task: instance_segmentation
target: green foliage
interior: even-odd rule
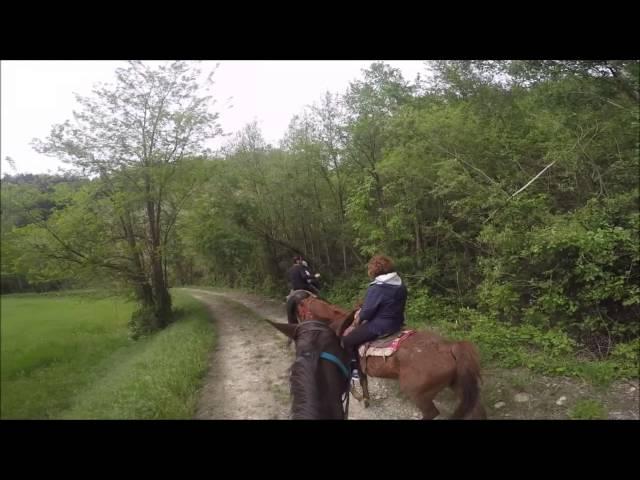
[[[36,258],[27,251],[30,241],[26,232],[36,232],[41,236],[45,233],[37,228],[38,224],[49,218],[57,211],[66,207],[70,196],[85,184],[86,180],[69,175],[38,175],[24,174],[15,176],[5,175],[2,179],[0,193],[2,258],[0,275],[3,293],[53,290],[73,284],[73,276],[67,271],[59,271],[55,274],[50,274],[53,267],[49,262],[44,269],[40,258]]]
[[[455,319],[450,309],[469,307],[503,323],[505,327],[530,325],[544,331],[563,331],[605,359],[617,344],[638,337],[639,298],[638,285],[638,201],[636,181],[630,173],[637,170],[637,105],[627,89],[638,62],[564,62],[454,61],[430,63],[436,74],[434,82],[419,85],[406,82],[397,71],[376,62],[351,84],[345,95],[325,96],[322,103],[294,118],[280,150],[268,149],[255,124],[247,127],[229,149],[223,167],[218,166],[197,220],[210,228],[193,236],[197,239],[217,239],[204,257],[212,271],[206,274],[227,285],[243,285],[257,289],[266,277],[269,285],[283,284],[291,253],[302,253],[336,285],[326,293],[349,304],[355,299],[355,287],[341,283],[338,275],[348,278],[374,253],[385,252],[396,259],[401,272],[413,277],[416,289],[426,288],[444,305],[412,306],[422,295],[411,297],[408,310],[428,310],[428,321],[438,315]],[[249,243],[255,253],[247,256]],[[232,258],[243,260],[233,266]]]
[[[365,276],[364,275],[360,277],[351,277],[341,278],[332,283],[323,294],[323,297],[332,303],[343,306],[347,308],[355,307],[358,303],[363,301],[365,296],[368,284]]]
[[[377,61],[350,84],[344,94],[325,93],[319,103],[296,114],[278,148],[268,145],[255,122],[236,134],[216,158],[200,157],[202,134],[216,122],[202,113],[203,103],[197,103],[199,134],[192,145],[191,158],[165,163],[162,154],[147,156],[144,169],[135,161],[135,149],[94,162],[87,161],[94,133],[59,142],[74,131],[63,125],[53,130],[48,147],[86,165],[99,176],[88,185],[51,195],[32,185],[22,191],[24,209],[10,199],[2,218],[11,228],[3,238],[2,278],[21,276],[34,282],[97,278],[97,271],[119,272],[114,277],[131,284],[161,258],[168,280],[180,284],[212,284],[262,290],[279,296],[287,292],[286,272],[294,254],[303,254],[320,274],[327,297],[348,306],[365,292],[364,266],[371,255],[382,252],[394,258],[411,291],[406,313],[411,324],[423,322],[459,338],[470,336],[483,344],[486,357],[508,365],[528,365],[539,371],[604,378],[629,374],[630,357],[620,352],[639,337],[640,281],[638,167],[638,60],[573,61],[429,61],[433,75],[426,81],[407,82],[397,70]],[[85,99],[81,120],[108,138],[120,138],[125,146],[148,144],[150,132],[116,127],[97,114],[103,108]],[[107,106],[126,100],[134,107],[145,106],[144,98],[132,95],[126,85],[136,79],[135,68],[123,74],[119,91],[102,93]],[[147,200],[161,207],[161,240],[158,248],[150,248]],[[172,108],[160,120],[163,132],[184,132],[190,120]],[[603,360],[602,366],[579,369],[567,359],[569,346],[586,358]],[[158,77],[169,76],[187,66],[176,64]],[[25,225],[26,211],[33,212],[35,220]],[[67,247],[52,239],[50,230],[56,232]],[[85,255],[79,263],[69,247]]]
[[[458,310],[455,306],[449,304],[439,297],[431,295],[428,290],[411,291],[406,308],[406,319],[407,325],[418,328],[425,325],[429,328],[435,327],[436,329],[445,330],[448,335],[454,335],[460,332],[462,328],[459,320],[460,316]]]
[[[511,325],[486,315],[474,309],[457,307],[424,291],[412,295],[407,307],[407,323],[410,327],[432,329],[449,338],[461,340],[465,339],[473,342],[479,347],[484,362],[507,368],[524,367],[536,372],[551,375],[561,375],[582,377],[597,385],[606,385],[615,379],[637,377],[639,369],[638,356],[640,345],[637,340],[631,343],[618,345],[608,359],[597,361],[581,359],[578,353],[581,349],[578,343],[559,328],[543,328],[530,324]]]
[[[640,339],[636,339],[627,343],[619,343],[613,350],[610,357],[612,362],[615,362],[616,367],[620,376],[632,378],[640,375]]]
[[[541,327],[559,326],[584,341],[595,335],[605,335],[619,341],[637,337],[640,333],[637,319],[640,315],[638,279],[638,233],[633,228],[633,219],[626,212],[638,199],[628,195],[608,199],[604,202],[590,201],[586,206],[572,214],[552,217],[543,224],[520,225],[510,219],[502,232],[495,226],[485,227],[481,238],[493,251],[493,255],[479,262],[485,277],[477,292],[480,304],[491,314],[503,319],[518,318]]]
[[[586,400],[579,400],[574,406],[569,413],[569,418],[576,420],[588,420],[607,419],[606,411],[603,405],[599,401],[588,399]]]

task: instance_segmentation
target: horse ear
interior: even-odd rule
[[[279,323],[273,322],[267,319],[264,319],[275,328],[286,335],[288,338],[294,339],[295,330],[297,325],[285,323]]]
[[[355,309],[349,313],[342,322],[338,328],[337,335],[339,338],[343,336],[345,330],[352,324],[354,320],[355,314],[358,309]]]

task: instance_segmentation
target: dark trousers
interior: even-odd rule
[[[358,358],[358,354],[357,350],[359,346],[366,342],[371,341],[379,337],[368,329],[366,324],[357,327],[351,332],[347,336],[343,337],[342,342],[346,351],[350,353],[352,362],[357,362]]]

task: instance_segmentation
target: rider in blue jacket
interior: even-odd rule
[[[352,354],[352,375],[354,379],[358,378],[357,360],[358,356],[357,348],[362,344],[398,331],[404,326],[404,313],[407,297],[407,289],[399,275],[395,271],[393,261],[388,257],[381,255],[376,255],[368,262],[368,275],[373,280],[369,285],[364,302],[361,308],[356,314],[360,321],[360,325],[342,339],[343,347]]]

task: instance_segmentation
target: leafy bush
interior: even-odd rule
[[[535,224],[526,225],[527,231],[520,230],[509,215],[505,219],[510,225],[499,232],[496,226],[486,227],[480,238],[494,250],[492,256],[483,258],[480,263],[484,278],[478,289],[479,307],[491,316],[513,323],[527,322],[543,328],[559,327],[604,357],[608,356],[609,348],[602,352],[602,339],[606,338],[609,344],[636,338],[640,335],[640,302],[638,237],[635,216],[627,212],[638,200],[631,195],[622,195],[604,202],[591,201],[583,208],[569,215],[556,217],[542,225]],[[510,214],[521,212],[521,207],[513,206]]]
[[[407,309],[408,325],[414,328],[426,328],[436,330],[447,338],[459,340],[465,339],[474,342],[480,350],[483,362],[507,368],[526,367],[536,372],[551,375],[562,375],[582,377],[598,385],[606,385],[615,379],[638,377],[638,353],[640,346],[637,340],[626,344],[621,343],[616,346],[608,359],[595,361],[579,359],[580,344],[558,327],[546,329],[530,324],[511,325],[471,308],[457,308],[436,297],[431,296],[424,290],[420,295],[413,298]]]

